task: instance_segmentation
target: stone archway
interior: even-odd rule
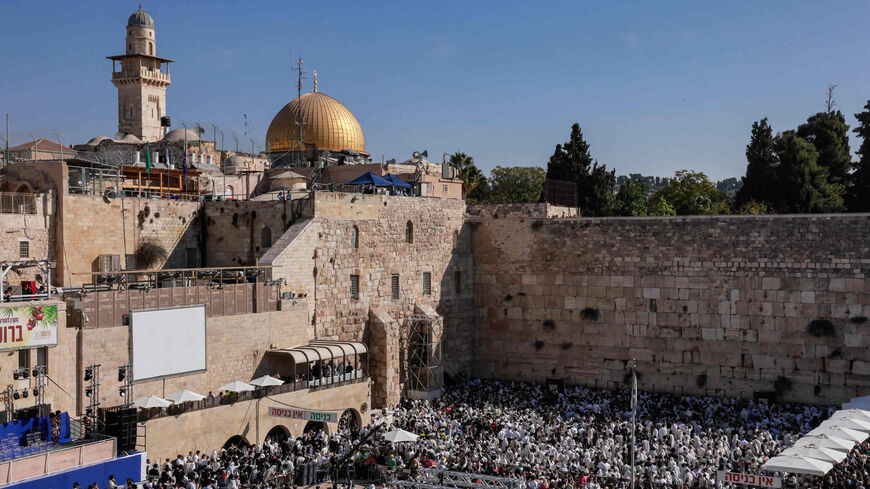
[[[354,408],[348,408],[340,416],[338,424],[338,431],[343,431],[347,430],[354,431],[359,430],[361,426],[361,416]]]
[[[328,434],[329,432],[327,424],[325,422],[315,421],[308,421],[305,426],[303,430],[303,434],[306,434],[310,432],[325,432]]]
[[[244,436],[240,435],[235,435],[231,437],[224,443],[223,448],[235,447],[244,446],[250,446],[250,444]]]
[[[269,439],[277,443],[281,443],[287,440],[290,434],[289,429],[284,426],[280,425],[275,425],[266,435],[266,439]]]

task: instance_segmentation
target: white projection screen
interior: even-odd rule
[[[132,376],[135,381],[206,371],[206,320],[205,305],[197,305],[163,309],[131,311],[130,325]]]

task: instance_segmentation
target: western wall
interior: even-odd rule
[[[473,227],[476,341],[474,369],[480,376],[540,382],[559,377],[570,383],[609,388],[624,386],[629,360],[636,359],[641,389],[679,393],[751,397],[760,395],[814,404],[842,402],[865,392],[870,383],[870,280],[866,279],[870,266],[870,215],[708,216],[657,218],[547,218],[554,212],[544,204],[469,207],[469,224]]]

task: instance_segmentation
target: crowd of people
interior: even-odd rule
[[[267,489],[322,484],[382,481],[405,477],[421,479],[423,471],[443,469],[517,479],[528,489],[585,489],[626,488],[631,477],[631,400],[629,391],[613,391],[571,386],[554,392],[541,385],[475,380],[449,389],[435,402],[405,401],[397,408],[382,413],[370,427],[343,426],[329,434],[315,430],[297,438],[270,440],[259,446],[231,446],[206,454],[197,452],[161,462],[148,462],[146,489],[235,489],[246,488]],[[717,470],[758,473],[759,467],[829,416],[832,408],[769,403],[735,399],[638,393],[636,434],[636,488],[712,489],[724,487],[716,480]],[[824,477],[783,477],[783,488],[806,487],[825,489],[865,489],[869,468],[870,443],[855,448],[846,460]],[[382,439],[385,432],[399,427],[419,436],[416,441],[393,444]]]

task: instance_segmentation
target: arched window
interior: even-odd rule
[[[351,230],[351,240],[352,248],[356,250],[359,246],[359,232],[358,227],[354,225]]]
[[[413,243],[413,223],[409,220],[406,225],[406,242],[409,243]]]
[[[261,232],[261,248],[265,249],[272,245],[272,240],[271,231],[269,227],[264,227]]]
[[[153,43],[150,43],[149,41],[149,55],[153,55]]]

